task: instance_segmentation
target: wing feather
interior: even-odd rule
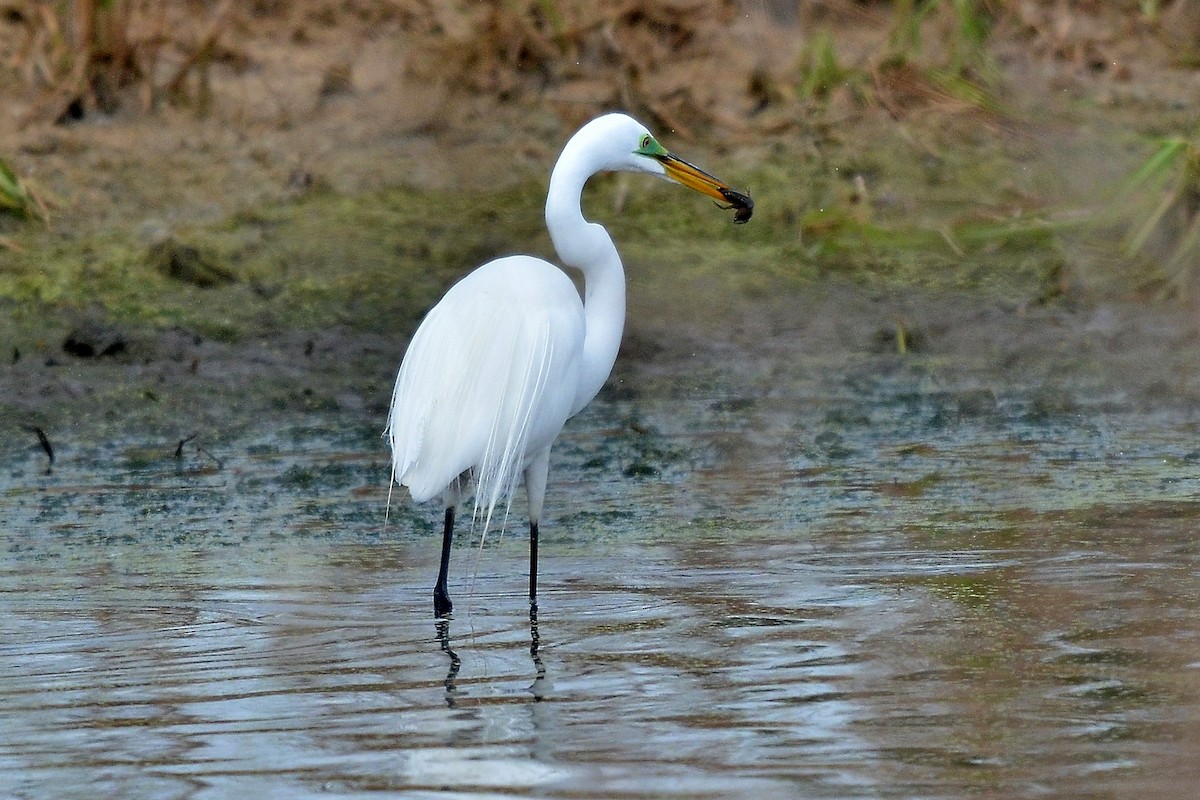
[[[546,262],[525,255],[491,261],[456,284],[429,313],[415,332],[398,374],[386,434],[392,449],[394,477],[420,502],[444,492],[463,472],[471,472],[476,482],[476,514],[485,513],[485,531],[495,506],[510,500],[528,460],[553,442],[569,415],[579,380],[584,331],[582,304],[573,284],[561,270]]]

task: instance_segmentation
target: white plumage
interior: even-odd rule
[[[444,492],[462,473],[473,470],[478,505],[489,518],[499,501],[510,496],[531,455],[547,450],[573,411],[574,388],[578,385],[585,328],[583,304],[572,282],[559,268],[530,256],[511,256],[488,263],[453,286],[422,322],[411,343],[396,382],[388,428],[396,480],[409,489],[414,500],[422,503]]]
[[[739,209],[736,221],[748,220],[753,203],[717,179],[668,153],[640,123],[622,114],[607,114],[588,123],[567,142],[551,176],[545,221],[561,261],[584,272],[585,296],[582,301],[572,281],[556,266],[532,256],[517,255],[491,261],[456,283],[422,321],[411,341],[398,373],[385,435],[392,449],[393,476],[419,502],[442,496],[446,512],[440,571],[434,593],[435,613],[441,616],[452,610],[446,584],[455,508],[474,484],[475,512],[487,532],[495,507],[510,500],[523,474],[530,504],[530,606],[536,607],[537,533],[548,472],[550,448],[566,421],[594,398],[609,375],[619,347],[625,314],[625,278],[618,252],[603,227],[584,220],[579,203],[585,181],[604,169],[641,172],[670,178]]]

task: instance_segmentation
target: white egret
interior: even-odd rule
[[[623,114],[607,114],[588,123],[567,142],[551,174],[545,216],[551,239],[563,264],[583,271],[584,300],[561,268],[529,255],[502,257],[480,267],[455,284],[428,313],[413,336],[397,376],[386,433],[392,452],[393,479],[407,488],[417,503],[441,496],[445,510],[441,561],[433,599],[437,617],[451,612],[447,577],[456,506],[475,488],[474,519],[482,517],[485,534],[499,500],[509,501],[523,474],[529,503],[531,608],[536,608],[538,527],[547,480],[551,446],[567,420],[585,407],[598,394],[616,359],[625,317],[625,275],[616,249],[605,227],[585,220],[579,207],[584,183],[600,171],[638,172],[670,178],[737,210],[735,222],[746,222],[753,211],[752,201],[723,182],[667,152],[642,124]]]

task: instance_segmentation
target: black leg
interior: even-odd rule
[[[530,565],[529,580],[530,592],[531,614],[536,618],[537,594],[538,549],[538,522],[530,522]]]
[[[435,616],[440,617],[447,616],[452,610],[452,604],[448,594],[447,585],[450,552],[453,535],[454,520],[455,514],[453,506],[446,508],[443,540],[438,578],[433,592]]]

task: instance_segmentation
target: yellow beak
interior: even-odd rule
[[[669,153],[665,153],[656,157],[662,164],[668,177],[689,188],[713,198],[724,208],[736,208],[735,222],[743,223],[749,220],[753,212],[754,203],[748,195],[737,191],[724,182],[701,169]]]

